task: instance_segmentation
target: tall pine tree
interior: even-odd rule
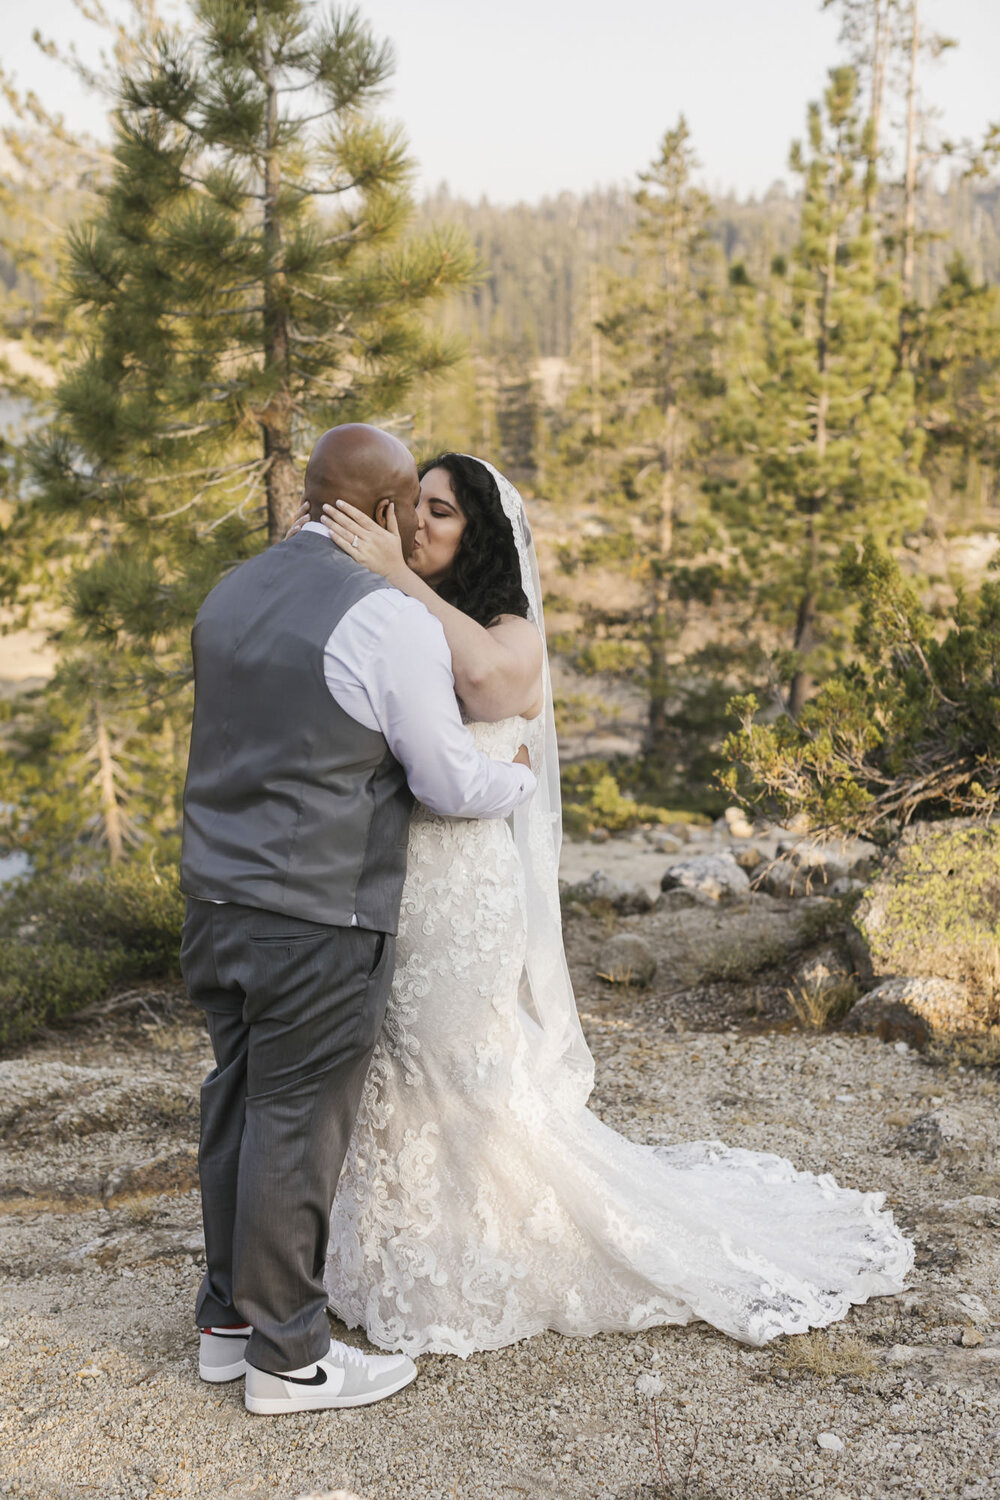
[[[393,419],[416,381],[450,366],[459,348],[428,330],[426,307],[470,278],[475,260],[460,232],[409,234],[411,165],[402,136],[374,113],[393,69],[391,48],[375,38],[354,9],[321,14],[305,0],[196,0],[184,32],[149,26],[137,40],[119,77],[111,174],[98,190],[96,211],[70,235],[65,277],[69,305],[83,317],[82,347],[55,389],[55,418],[28,446],[34,491],[18,508],[11,539],[28,551],[49,517],[58,520],[48,547],[70,570],[67,659],[36,715],[52,765],[72,754],[67,739],[79,725],[80,755],[105,751],[97,831],[114,858],[158,821],[163,786],[178,788],[187,717],[187,631],[197,605],[223,570],[285,532],[298,504],[302,463],[317,433],[339,421]],[[159,786],[148,796],[143,775],[110,770],[109,756],[145,724],[151,743],[167,725]],[[67,796],[66,818],[88,833],[94,785]]]
[[[580,382],[570,400],[572,419],[548,476],[575,505],[590,504],[597,524],[564,551],[567,568],[610,569],[619,576],[619,604],[589,604],[574,655],[583,668],[617,671],[642,689],[645,703],[644,750],[648,761],[664,755],[671,729],[671,705],[682,685],[672,657],[688,597],[705,583],[704,550],[709,539],[701,489],[711,410],[722,390],[718,318],[723,278],[719,250],[710,237],[711,202],[692,180],[697,165],[684,117],[666,135],[635,196],[637,227],[621,250],[629,269],[590,282]]]
[[[838,585],[834,563],[846,543],[870,533],[886,540],[914,522],[925,489],[918,473],[919,450],[911,428],[913,381],[897,362],[899,281],[879,273],[871,218],[865,209],[867,154],[857,107],[857,79],[852,68],[832,69],[823,107],[810,106],[808,147],[794,146],[791,165],[804,179],[800,233],[790,264],[779,258],[765,287],[743,291],[744,319],[736,340],[730,404],[730,437],[742,454],[743,476],[731,492],[729,519],[761,601],[761,624],[767,616],[789,633],[787,710],[797,717],[811,692],[817,671],[846,640],[846,600]]]

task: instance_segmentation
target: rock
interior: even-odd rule
[[[604,843],[609,841],[611,835],[608,829],[599,827],[591,830],[589,837],[591,842],[598,843]]]
[[[670,865],[661,880],[661,890],[667,891],[680,887],[702,892],[717,901],[743,899],[750,894],[750,882],[746,872],[742,870],[728,851],[718,853],[693,856]]]
[[[838,1435],[829,1432],[819,1433],[816,1440],[819,1447],[825,1451],[836,1452],[844,1451],[845,1443]]]
[[[843,876],[833,881],[829,888],[829,894],[833,897],[844,897],[863,892],[865,888],[865,881],[848,876]]]
[[[648,985],[655,975],[657,963],[650,947],[642,938],[630,933],[622,933],[611,938],[604,944],[599,953],[596,966],[597,975],[613,983],[629,984],[643,987]]]
[[[849,867],[838,846],[816,841],[798,840],[781,840],[776,847],[776,853],[780,856],[789,859],[796,868],[810,873],[813,885],[830,885],[836,880],[847,876]]]
[[[929,1285],[911,1289],[902,1294],[902,1310],[915,1316],[930,1327],[953,1325],[980,1324],[988,1326],[992,1321],[990,1313],[981,1299],[973,1294],[950,1292],[938,1286]]]
[[[944,1201],[936,1206],[933,1216],[950,1219],[974,1227],[1000,1227],[1000,1198],[972,1195],[960,1199]]]
[[[655,905],[655,911],[676,911],[700,906],[716,909],[718,904],[715,898],[702,892],[683,887],[677,887],[666,891],[662,891]]]
[[[793,973],[793,982],[813,993],[824,993],[848,984],[853,979],[853,964],[846,948],[836,943],[827,943],[807,954],[797,965]]]
[[[912,1362],[919,1357],[921,1352],[918,1347],[899,1344],[894,1344],[887,1353],[886,1358],[888,1362],[896,1366],[903,1366]]]
[[[960,818],[908,828],[870,885],[853,918],[868,944],[875,976],[919,975],[966,987],[948,992],[955,999],[941,1006],[939,1016],[930,1023],[937,1032],[982,1030],[991,1023],[996,979],[996,955],[1000,939],[1000,821],[984,825]]]
[[[964,1149],[964,1128],[958,1116],[952,1110],[938,1109],[920,1115],[896,1133],[895,1142],[897,1148],[928,1162],[936,1160],[944,1154]]]
[[[103,1184],[102,1197],[106,1207],[119,1207],[127,1203],[165,1195],[176,1196],[196,1189],[199,1183],[197,1151],[191,1147],[124,1168],[110,1175]]]
[[[655,902],[641,885],[616,881],[601,870],[596,870],[586,881],[567,886],[563,893],[563,900],[587,903],[601,901],[609,904],[620,914],[639,914],[651,911]]]
[[[764,863],[764,857],[761,850],[755,845],[741,845],[731,851],[737,864],[750,876]]]
[[[680,839],[673,834],[664,829],[653,829],[646,836],[647,843],[662,853],[668,855],[680,854],[686,841]]]
[[[824,892],[828,883],[822,867],[814,869],[801,867],[789,856],[785,855],[765,865],[755,876],[755,885],[767,893],[777,897],[801,897]]]
[[[976,1347],[983,1344],[984,1340],[984,1335],[977,1330],[967,1326],[961,1333],[959,1342],[962,1347]]]
[[[975,1028],[976,1009],[974,1000],[965,986],[950,980],[926,978],[899,978],[886,980],[861,998],[854,1006],[844,1022],[844,1029],[850,1032],[876,1034],[884,1041],[901,1041],[923,1049],[932,1037]]]
[[[664,832],[675,839],[682,845],[686,844],[690,841],[692,834],[692,826],[686,823],[678,822],[673,822],[665,826]]]
[[[725,826],[731,837],[738,839],[748,839],[753,836],[754,830],[752,825],[743,809],[739,807],[730,807],[725,810],[723,817]]]

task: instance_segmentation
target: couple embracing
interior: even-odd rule
[[[447,453],[419,472],[402,442],[358,423],[324,433],[308,461],[303,507],[289,539],[230,572],[209,595],[194,625],[195,706],[185,803],[182,885],[188,900],[180,961],[191,999],[204,1010],[217,1064],[203,1085],[200,1166],[207,1267],[196,1305],[202,1378],[216,1383],[245,1376],[246,1407],[263,1414],[363,1405],[397,1393],[417,1375],[414,1355],[495,1349],[549,1328],[572,1336],[702,1320],[752,1345],[832,1322],[869,1297],[900,1291],[914,1254],[876,1194],[841,1188],[776,1156],[705,1141],[651,1149],[618,1136],[586,1108],[594,1076],[565,965],[558,904],[560,817],[558,766],[537,560],[520,495],[488,462]],[[372,1356],[330,1338],[327,1308],[389,1353]]]

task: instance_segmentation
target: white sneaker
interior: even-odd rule
[[[395,1394],[416,1378],[417,1366],[406,1355],[370,1356],[344,1343],[332,1342],[328,1354],[305,1371],[282,1375],[263,1371],[251,1365],[246,1366],[245,1408],[254,1413],[269,1415],[310,1410],[353,1407],[369,1404]]]
[[[210,1327],[200,1329],[199,1373],[202,1379],[211,1383],[222,1383],[234,1380],[244,1375],[247,1369],[245,1354],[247,1343],[253,1330],[250,1324],[235,1328],[222,1328]]]

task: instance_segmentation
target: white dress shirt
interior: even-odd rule
[[[323,672],[332,697],[349,716],[369,728],[380,730],[403,769],[415,797],[435,814],[470,818],[504,818],[531,795],[537,782],[530,768],[519,764],[492,760],[477,749],[459,714],[449,647],[441,623],[418,601],[394,589],[381,589],[365,596],[344,614],[326,642]],[[309,521],[302,530],[319,533],[331,545],[336,545],[323,525]]]

